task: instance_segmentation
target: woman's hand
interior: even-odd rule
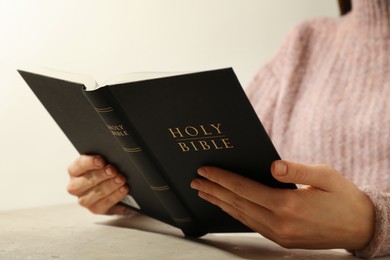
[[[305,165],[284,161],[275,161],[271,168],[274,177],[281,182],[303,184],[304,186],[296,190],[271,188],[249,179],[218,168],[206,166],[199,169],[198,173],[205,178],[196,178],[191,184],[192,188],[198,190],[200,197],[218,206],[223,210],[255,231],[279,244],[284,247],[291,248],[323,249],[336,248],[342,248],[352,250],[361,250],[369,243],[374,231],[375,213],[373,204],[364,192],[332,168],[325,165]]]
[[[128,215],[133,211],[122,205],[116,205],[128,192],[125,177],[117,171],[117,170],[113,165],[107,164],[101,156],[80,155],[68,168],[68,172],[70,176],[70,180],[67,186],[67,191],[71,194],[78,197],[79,204],[96,214],[113,214]]]

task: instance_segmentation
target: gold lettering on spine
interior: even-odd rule
[[[94,107],[96,112],[103,113],[112,112],[114,111],[112,107],[100,108],[98,108]]]
[[[111,132],[113,136],[117,136],[119,137],[123,136],[127,136],[129,135],[127,131],[122,124],[118,124],[120,125],[107,125],[108,128]]]
[[[116,125],[106,125],[110,131],[113,136],[120,137],[129,136],[129,134],[125,128],[123,124],[118,124]],[[127,147],[122,147],[123,151],[124,151],[128,153],[135,153],[143,151],[141,147],[135,147],[131,148]],[[111,107],[100,108],[94,107],[94,108],[96,112],[103,113],[112,112],[115,110]]]
[[[142,150],[142,148],[141,147],[137,147],[133,148],[122,147],[123,150],[128,153],[132,153],[141,152]]]
[[[166,186],[151,186],[153,185],[150,186],[152,190],[161,191],[168,190],[170,189],[169,186],[165,185]]]

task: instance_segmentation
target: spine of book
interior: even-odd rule
[[[135,168],[144,179],[156,196],[162,206],[168,213],[178,228],[182,230],[184,234],[191,236],[199,236],[201,231],[196,227],[196,224],[186,208],[180,200],[175,194],[157,168],[155,164],[142,146],[140,145],[139,136],[135,131],[130,121],[112,96],[108,88],[104,87],[93,91],[84,91],[86,96],[106,125],[111,133],[115,138],[124,151]]]

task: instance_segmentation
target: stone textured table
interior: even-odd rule
[[[289,250],[281,247],[257,234],[210,234],[198,239],[185,239],[180,231],[170,226],[144,216],[137,216],[130,218],[121,218],[113,216],[100,216],[94,215],[75,204],[0,212],[0,259],[113,259],[262,259],[357,259],[342,250]]]

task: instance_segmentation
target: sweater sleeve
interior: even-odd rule
[[[358,257],[363,258],[371,258],[378,257],[390,254],[390,193],[384,193],[370,187],[364,189],[365,193],[369,196],[375,207],[376,214],[375,219],[375,227],[374,234],[370,242],[367,247],[361,250],[351,252]]]
[[[309,42],[309,38],[312,33],[309,21],[294,28],[286,38],[273,58],[261,68],[250,83],[246,88],[247,95],[270,137],[274,140],[278,138],[281,134],[276,123],[274,123],[281,119],[275,120],[276,115],[281,115],[275,113],[276,107],[294,106],[294,100],[292,97],[289,102],[283,102],[282,97],[295,90],[290,90],[291,84],[287,84],[297,78],[297,74],[304,74],[304,71],[299,71],[304,60],[304,54],[308,51],[305,45]],[[385,193],[372,188],[365,188],[364,191],[372,201],[375,207],[376,214],[375,227],[375,232],[369,244],[364,249],[350,252],[361,258],[372,258],[386,255],[390,255],[390,193]]]

